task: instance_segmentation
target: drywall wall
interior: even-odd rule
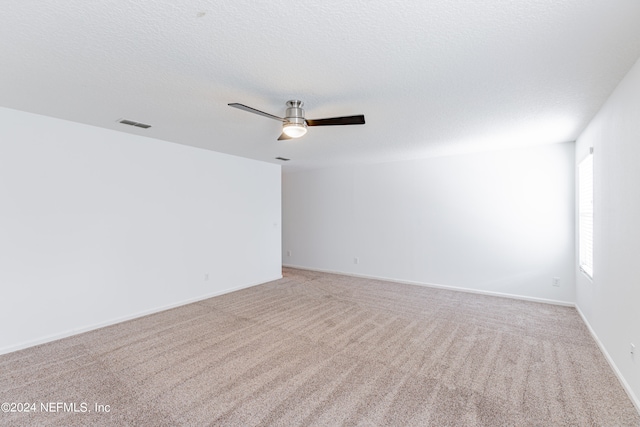
[[[594,265],[593,281],[578,271],[576,275],[576,304],[615,367],[626,383],[640,412],[640,276],[636,268],[640,265],[640,66],[638,61],[613,93],[579,138],[576,145],[576,164],[586,156],[590,147],[594,148]],[[630,343],[636,344],[636,355],[630,353]]]
[[[139,136],[12,110],[0,108],[0,283],[2,307],[0,311],[0,352],[5,352],[91,328],[281,277],[281,166],[236,157]]]
[[[473,290],[568,303],[574,302],[574,143],[564,143],[523,149],[488,152],[456,156],[286,173],[283,177],[283,260],[285,265]],[[552,286],[553,277],[559,277],[559,287]]]

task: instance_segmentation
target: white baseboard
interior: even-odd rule
[[[575,307],[575,304],[571,302],[526,296],[490,291],[486,291],[460,287],[422,282],[404,280],[379,276],[367,275],[328,270],[307,267],[287,264],[284,264],[283,267],[312,271],[335,274],[354,277],[364,278],[406,284],[464,292],[485,295],[529,301],[571,307]]]
[[[636,396],[606,349],[603,343],[602,343],[578,305],[576,305],[576,309],[598,346],[626,392],[639,414],[640,414],[640,399]]]
[[[126,321],[142,317],[181,306],[229,293],[283,278],[281,275],[274,278],[259,282],[239,286],[193,298],[151,309],[93,324],[82,327],[76,328],[53,334],[1,348],[0,349],[0,355],[9,353],[46,343],[109,326]]]

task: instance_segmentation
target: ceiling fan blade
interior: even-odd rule
[[[358,125],[365,124],[365,120],[364,115],[357,115],[353,116],[349,116],[319,119],[311,120],[313,119],[306,119],[307,126],[322,126],[345,125]]]
[[[290,137],[284,133],[282,133],[278,139],[279,140],[285,140],[294,139]]]
[[[252,113],[280,121],[285,121],[285,119],[253,108],[239,103],[229,103],[228,105],[232,107],[236,108]]]

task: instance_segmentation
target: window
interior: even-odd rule
[[[581,161],[578,167],[578,214],[579,263],[580,269],[591,278],[593,275],[593,154],[589,154],[586,158]]]

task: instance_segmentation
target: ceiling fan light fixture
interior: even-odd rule
[[[305,122],[299,123],[294,123],[290,122],[283,125],[283,133],[291,138],[297,138],[301,137],[307,133],[307,126]]]
[[[304,111],[302,107],[303,102],[298,100],[290,100],[286,103],[287,107],[285,117],[279,117],[256,109],[240,103],[229,103],[228,105],[248,112],[276,120],[282,123],[282,133],[277,141],[299,138],[307,134],[307,126],[330,126],[353,125],[361,125],[365,124],[365,120],[364,115],[346,116],[320,119],[306,120]]]

